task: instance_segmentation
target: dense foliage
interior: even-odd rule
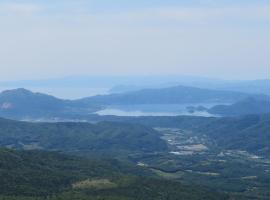
[[[115,160],[88,160],[52,152],[36,151],[18,151],[2,149],[0,151],[0,186],[2,195],[24,195],[28,196],[35,195],[49,195],[70,187],[72,183],[78,181],[89,178],[99,178],[106,177],[115,179],[123,174],[150,174],[141,170],[128,165],[123,165]]]
[[[201,188],[192,186],[185,186],[180,183],[153,178],[152,173],[140,168],[124,165],[114,160],[105,160],[101,161],[93,160],[85,160],[81,158],[73,157],[51,152],[31,151],[17,151],[2,149],[0,152],[0,189],[1,200],[46,199],[54,200],[59,199],[102,200],[100,199],[108,200],[119,199],[128,200],[145,199],[143,200],[169,199],[173,200],[186,199],[225,199],[227,196],[213,191],[211,192]],[[106,179],[114,183],[113,187],[96,188],[91,186],[87,188],[73,188],[72,184],[76,182],[85,180]]]
[[[211,138],[217,142],[217,144],[227,149],[236,149],[243,150],[260,155],[268,157],[270,152],[270,116],[267,115],[263,116],[253,115],[249,115],[251,116],[247,116],[235,118],[222,118],[210,123],[204,125],[194,130],[201,134],[207,134]]]
[[[163,151],[167,149],[166,143],[162,140],[160,138],[158,133],[152,129],[144,126],[121,123],[102,122],[97,124],[83,123],[36,123],[18,122],[10,120],[0,119],[0,145],[2,146],[11,147],[19,149],[39,149],[58,150],[71,153],[74,152],[80,153],[87,152],[92,152],[114,153],[118,154],[122,152],[145,152],[149,151],[153,152],[158,151]]]
[[[245,116],[233,117],[213,118],[185,116],[169,117],[116,117],[112,116],[102,117],[92,116],[92,120],[98,120],[119,121],[137,124],[147,125],[153,127],[165,127],[178,128],[195,132],[199,136],[206,135],[217,144],[217,146],[221,147],[225,149],[234,149],[243,150],[260,155],[268,157],[270,152],[270,115],[267,114],[263,115],[249,115]]]

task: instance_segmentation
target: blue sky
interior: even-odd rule
[[[270,78],[270,38],[270,2],[265,0],[177,0],[138,0],[134,1],[122,0],[29,0],[1,0],[0,5],[0,79],[4,80],[33,79],[60,77],[74,75],[93,75],[98,74],[113,75],[188,74],[198,76],[207,76],[232,79],[259,78]]]

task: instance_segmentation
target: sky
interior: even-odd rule
[[[42,79],[81,75],[165,75],[186,75],[201,76],[231,79],[251,79],[270,78],[270,0],[143,0],[39,0],[0,0],[0,80],[11,80]]]

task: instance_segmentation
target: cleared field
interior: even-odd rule
[[[94,179],[92,180],[88,179],[83,181],[82,181],[72,184],[72,188],[75,189],[106,189],[113,188],[117,187],[117,184],[114,183],[107,179]]]

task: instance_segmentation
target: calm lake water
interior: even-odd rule
[[[215,116],[205,111],[201,111],[189,112],[187,108],[191,106],[195,107],[202,106],[206,108],[210,108],[218,104],[154,104],[148,105],[143,104],[145,105],[128,105],[110,106],[105,109],[104,109],[97,112],[95,113],[102,116],[108,115],[121,116],[177,116],[181,115],[196,116],[201,116],[208,117]],[[219,105],[221,104],[220,102]]]

